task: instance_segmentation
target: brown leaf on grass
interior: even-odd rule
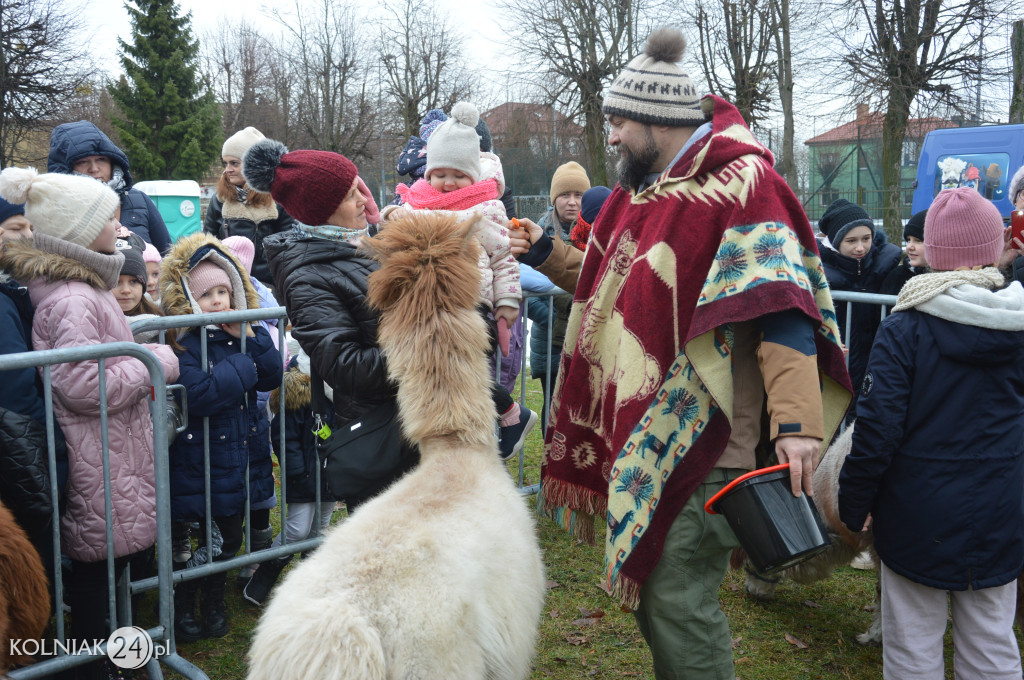
[[[583,618],[592,618],[597,619],[601,618],[605,616],[605,612],[599,609],[593,610],[589,610],[583,607],[579,607],[578,609],[580,613]]]
[[[822,606],[821,605],[813,601],[809,600],[806,600],[802,603],[806,606],[810,608],[819,608]]]
[[[749,662],[750,658],[748,656],[744,656],[739,658],[734,662],[734,665],[737,665]]]
[[[569,644],[578,646],[589,643],[589,638],[584,635],[576,633],[566,635],[566,640]]]
[[[596,625],[600,619],[598,618],[579,618],[572,621],[572,625],[579,627],[583,627]]]
[[[807,649],[808,645],[794,636],[789,633],[785,633],[785,638],[788,643],[795,646],[799,649]]]
[[[556,619],[554,618],[559,618],[560,614],[561,613],[557,610],[550,610],[548,614],[549,618]]]
[[[550,590],[561,587],[561,584],[550,580],[547,580],[545,584],[546,590]]]
[[[625,605],[620,605],[620,609],[622,613],[632,613],[633,609]]]
[[[739,648],[742,640],[742,637],[738,637],[731,640],[731,648],[735,650]]]

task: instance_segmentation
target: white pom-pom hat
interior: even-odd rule
[[[474,183],[480,181],[482,172],[480,160],[480,138],[475,128],[479,119],[478,109],[470,102],[459,102],[453,106],[448,119],[434,130],[427,142],[427,159],[424,177],[429,180],[432,170],[445,168],[457,170],[470,177]]]
[[[85,247],[93,243],[99,235],[105,223],[114,216],[119,203],[118,195],[103,183],[90,177],[52,173],[40,174],[33,168],[10,167],[0,172],[0,195],[10,203],[25,203],[25,216],[38,232]]]

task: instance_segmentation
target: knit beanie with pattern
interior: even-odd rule
[[[358,175],[357,167],[344,156],[335,152],[311,150],[288,151],[287,147],[275,140],[266,139],[255,144],[247,151],[243,159],[243,175],[251,188],[271,195],[292,216],[302,223],[311,226],[324,225],[352,189]]]
[[[662,28],[649,35],[642,54],[632,59],[614,81],[604,96],[602,111],[605,115],[616,115],[645,124],[681,127],[698,127],[707,120],[700,108],[700,98],[690,77],[677,66],[686,47],[685,36],[676,28]]]
[[[248,238],[243,236],[235,235],[223,239],[223,243],[238,259],[245,269],[247,273],[251,273],[251,269],[255,254],[255,247],[253,241]]]
[[[242,159],[251,146],[256,143],[266,138],[256,127],[249,126],[237,132],[228,138],[224,143],[222,147],[222,158],[229,156]]]
[[[839,245],[850,230],[856,227],[863,226],[869,227],[874,234],[874,223],[864,208],[845,199],[840,198],[830,204],[818,222],[818,229],[826,235],[834,248],[838,249]]]
[[[449,118],[435,129],[427,141],[427,159],[424,177],[428,179],[434,169],[447,168],[459,171],[470,177],[474,183],[480,182],[482,171],[480,161],[480,139],[475,127],[479,120],[478,111],[474,105],[468,102],[460,102],[453,106]]]
[[[933,201],[926,214],[924,231],[925,257],[931,269],[943,271],[952,271],[962,267],[991,266],[998,261],[1004,246],[1004,229],[1001,216],[997,208],[976,190],[969,187],[941,190]]]
[[[564,193],[572,191],[583,193],[590,189],[591,184],[585,169],[578,162],[570,161],[556,168],[553,174],[550,189],[550,201],[552,205],[557,197]]]
[[[203,260],[190,270],[187,276],[187,283],[192,296],[197,300],[205,293],[214,287],[221,285],[226,287],[231,293],[232,289],[231,281],[226,271],[220,265],[208,260]]]
[[[9,167],[0,172],[0,196],[10,203],[25,203],[25,215],[36,231],[86,248],[96,240],[107,221],[113,217],[119,204],[119,198],[107,185],[90,177],[51,173],[40,174],[33,168]]]
[[[117,239],[115,243],[116,251],[124,254],[124,262],[121,267],[120,274],[134,277],[145,289],[148,284],[148,274],[143,254],[147,245],[140,237],[133,233],[129,233],[127,237]]]

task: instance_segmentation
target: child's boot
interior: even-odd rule
[[[203,633],[201,625],[195,616],[195,606],[196,594],[199,587],[200,580],[193,580],[179,582],[174,588],[174,616],[175,634],[177,642],[194,642],[200,639]]]
[[[243,596],[250,602],[258,606],[262,606],[285,566],[290,562],[291,556],[283,558],[265,561],[259,567],[243,590]]]
[[[230,629],[230,625],[224,600],[227,575],[224,571],[208,576],[203,580],[202,592],[200,602],[200,611],[202,619],[202,636],[208,638],[218,638],[226,636]]]
[[[262,529],[253,529],[250,534],[251,544],[250,552],[255,552],[271,547],[273,539],[273,528],[269,526]],[[259,563],[254,563],[241,568],[238,573],[238,580],[243,585],[247,584],[260,565]]]

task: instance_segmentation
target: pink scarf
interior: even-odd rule
[[[433,188],[427,180],[419,179],[410,187],[404,184],[400,184],[396,187],[396,191],[403,201],[413,209],[444,210],[458,211],[474,207],[484,201],[499,198],[497,180],[490,178],[451,192],[443,193]]]

